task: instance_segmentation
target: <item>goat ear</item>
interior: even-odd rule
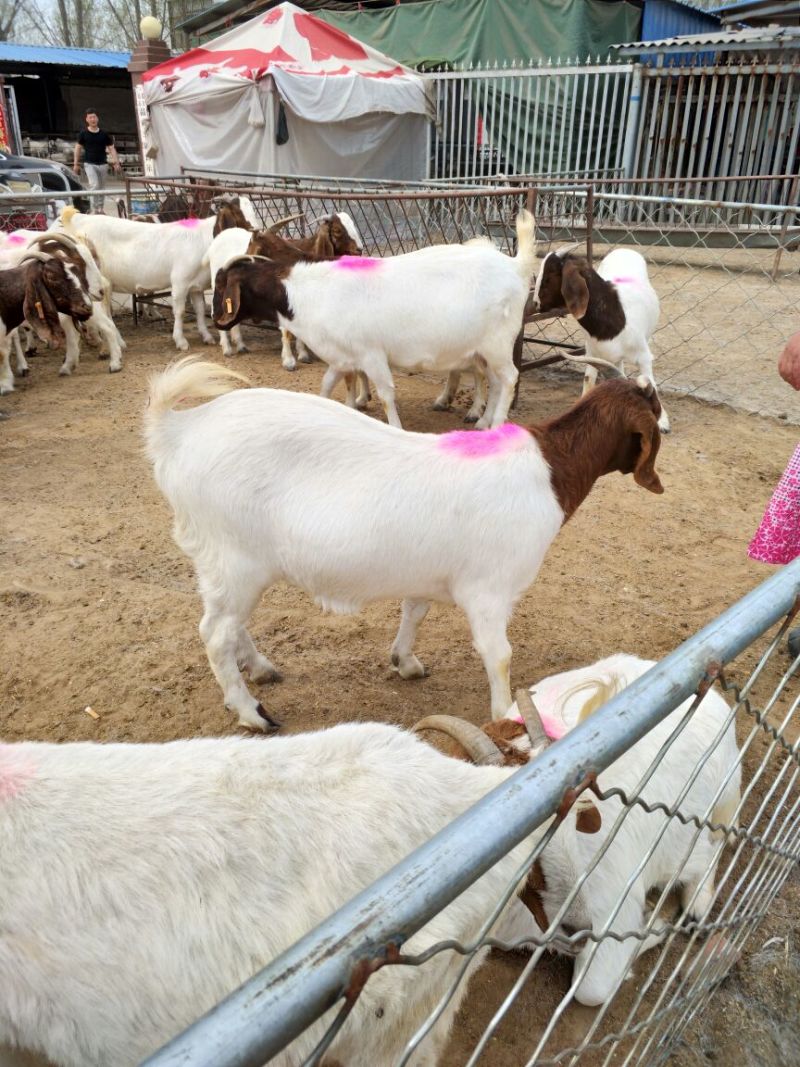
[[[330,220],[326,220],[320,227],[316,237],[314,250],[316,255],[333,257],[335,254],[335,250],[333,242],[331,238],[331,224]]]
[[[44,264],[37,263],[28,268],[23,306],[23,315],[38,337],[50,347],[55,348],[66,340],[60,324],[56,305],[42,278]]]
[[[589,294],[588,287],[578,264],[572,261],[567,261],[564,265],[562,273],[562,295],[567,309],[575,318],[580,319],[586,314],[589,302]]]
[[[240,280],[237,273],[228,272],[223,285],[220,284],[218,272],[213,301],[213,320],[216,328],[225,329],[234,325],[240,308],[241,296]]]
[[[660,446],[660,433],[655,415],[646,424],[642,424],[637,432],[640,439],[639,453],[635,463],[633,474],[635,482],[642,487],[656,494],[662,494],[664,489],[654,465]]]

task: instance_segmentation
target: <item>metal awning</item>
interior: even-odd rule
[[[612,45],[611,50],[623,56],[649,54],[671,54],[704,51],[734,52],[738,51],[759,52],[794,49],[800,48],[800,27],[770,26],[737,30],[724,30],[678,36],[660,40],[635,42]]]

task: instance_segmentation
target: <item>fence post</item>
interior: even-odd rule
[[[639,120],[641,104],[642,75],[643,67],[641,63],[634,63],[633,68],[629,96],[623,153],[623,176],[627,178],[634,178],[633,169],[639,126]]]

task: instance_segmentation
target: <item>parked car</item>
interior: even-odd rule
[[[81,182],[67,166],[56,161],[22,156],[15,156],[0,152],[0,195],[6,196],[22,192],[43,190],[56,195],[60,192],[79,192],[85,188]],[[0,201],[0,229],[5,230],[20,228],[45,228],[47,224],[45,205],[20,199],[15,202],[6,200]],[[91,210],[89,198],[77,197],[68,199],[81,211]]]

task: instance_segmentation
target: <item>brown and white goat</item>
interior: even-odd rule
[[[32,327],[40,339],[50,347],[56,347],[67,340],[59,318],[60,313],[73,320],[86,321],[92,314],[93,309],[91,299],[72,264],[39,251],[28,253],[27,260],[17,267],[0,271],[0,395],[13,391],[14,385],[10,362],[11,333],[25,321]]]
[[[664,492],[654,466],[660,443],[658,397],[648,382],[606,381],[561,416],[527,428],[509,423],[489,433],[407,434],[321,398],[270,389],[235,390],[242,377],[221,365],[181,361],[152,380],[147,418],[148,449],[158,483],[175,511],[174,536],[194,562],[206,611],[200,627],[210,664],[222,688],[226,705],[247,727],[264,729],[266,711],[243,682],[243,666],[258,683],[276,677],[276,667],[256,649],[245,628],[262,592],[281,580],[303,589],[325,609],[347,614],[380,599],[402,599],[402,621],[390,655],[402,678],[421,678],[426,671],[413,652],[417,631],[433,601],[458,605],[466,615],[490,684],[492,717],[502,718],[511,704],[508,623],[516,603],[535,578],[551,542],[600,477],[615,471],[632,474],[637,484],[654,493]],[[181,399],[218,396],[190,413],[172,411]]]
[[[336,213],[321,220],[319,227],[315,233],[304,238],[284,238],[269,230],[254,233],[246,254],[262,256],[281,264],[290,264],[301,261],[312,262],[337,258],[343,256],[362,256],[363,244],[353,221],[347,213]],[[281,354],[282,364],[286,369],[294,369],[295,363],[292,353],[292,342],[294,335],[288,330],[281,328],[282,348]],[[311,357],[302,341],[296,340],[297,360],[306,363],[311,362]],[[352,388],[348,380],[348,389]],[[369,389],[365,386],[364,393]]]
[[[300,262],[317,262],[334,259],[345,254],[361,254],[360,240],[350,217],[342,213],[323,220],[316,234],[306,239],[286,240],[271,229],[256,231],[250,226],[234,221],[235,216],[223,207],[220,212],[223,222],[218,231],[215,227],[215,238],[204,259],[209,269],[211,285],[215,286],[218,271],[226,267],[231,260],[245,253],[269,259],[276,264],[289,267]],[[220,340],[224,356],[232,355],[232,340],[238,352],[247,351],[238,326],[229,332],[221,331]],[[296,367],[296,361],[292,351],[291,334],[282,328],[281,362],[286,370],[293,371]],[[309,362],[310,358],[303,347],[298,346],[301,361]],[[279,226],[294,220],[292,216],[272,225]]]
[[[575,317],[585,336],[587,358],[573,357],[573,361],[585,363],[584,392],[596,384],[598,362],[612,363],[624,374],[626,360],[635,364],[641,374],[655,386],[653,374],[653,354],[648,344],[657,326],[660,310],[659,299],[650,282],[645,258],[634,250],[619,248],[606,255],[596,270],[590,266],[586,257],[574,254],[570,247],[547,254],[541,263],[533,293],[533,309],[539,313],[565,308]],[[662,432],[669,432],[669,419],[663,407],[658,425]]]

